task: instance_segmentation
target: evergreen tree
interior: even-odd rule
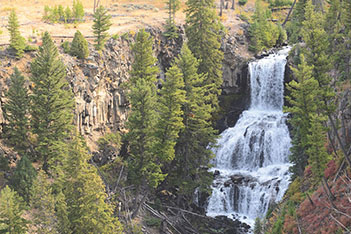
[[[62,151],[65,147],[65,140],[72,127],[72,120],[73,116],[72,112],[74,103],[73,97],[66,78],[66,73],[64,64],[58,57],[58,51],[47,31],[43,37],[43,44],[39,49],[38,55],[31,65],[31,80],[34,84],[31,109],[32,123],[33,132],[37,135],[37,145],[36,150],[37,154],[37,158],[44,161],[44,169],[48,170],[48,164],[54,168],[58,164],[62,161]]]
[[[84,12],[84,8],[82,2],[79,0],[73,0],[73,8],[72,6],[73,12],[73,16],[75,19],[75,21],[78,21],[83,19],[85,13]]]
[[[25,40],[21,35],[19,29],[19,24],[17,16],[14,9],[10,13],[8,20],[8,25],[7,29],[9,30],[10,36],[10,48],[14,49],[17,57],[22,57],[26,46]]]
[[[168,0],[167,3],[168,14],[169,16],[165,26],[166,28],[165,36],[172,38],[176,38],[178,37],[177,28],[175,22],[175,15],[178,10],[179,10],[180,6],[180,1],[178,0]]]
[[[33,183],[37,175],[36,171],[32,165],[32,163],[28,158],[26,155],[23,155],[19,162],[17,163],[16,168],[11,178],[11,188],[12,186],[14,190],[16,190],[19,195],[23,197],[24,200],[28,203],[30,199]]]
[[[86,146],[80,137],[76,136],[70,146],[68,154],[70,157],[66,159],[64,166],[65,170],[64,192],[67,204],[68,212],[68,218],[71,223],[71,228],[72,232],[77,234],[94,233],[108,234],[113,233],[122,233],[121,225],[117,218],[113,217],[113,211],[112,206],[105,202],[107,198],[104,185],[94,166],[88,163],[90,157],[87,151]]]
[[[292,43],[296,43],[300,41],[301,39],[301,33],[300,33],[302,26],[302,22],[304,21],[305,13],[305,8],[307,0],[298,0],[296,4],[296,6],[293,12],[291,19],[287,24],[286,29],[287,27],[287,31],[289,38],[289,42]]]
[[[19,70],[15,66],[13,74],[10,76],[11,81],[11,85],[6,95],[7,101],[4,106],[4,117],[8,124],[4,126],[4,136],[9,144],[15,148],[19,153],[23,153],[27,150],[29,146],[28,142],[27,135],[29,131],[29,121],[28,116],[29,100],[28,91],[25,85],[25,80]]]
[[[0,233],[15,234],[25,234],[27,231],[27,227],[28,221],[22,217],[25,209],[25,205],[22,199],[16,192],[12,190],[7,186],[1,190],[0,195]]]
[[[72,233],[70,229],[70,221],[68,217],[68,209],[64,194],[61,189],[55,198],[55,207],[57,220],[58,224],[57,225],[57,229],[60,234],[68,234]]]
[[[286,111],[292,113],[292,118],[288,121],[294,126],[293,133],[294,136],[292,142],[291,154],[289,157],[293,165],[290,169],[293,173],[293,177],[302,176],[308,161],[308,155],[306,151],[309,144],[308,137],[311,126],[311,116],[316,113],[318,108],[321,104],[321,102],[318,98],[318,93],[319,87],[318,82],[312,77],[313,71],[313,66],[308,66],[303,54],[301,54],[300,59],[301,63],[299,64],[297,69],[292,68],[297,81],[291,81],[286,88],[290,91],[290,95],[286,97],[291,106],[286,108]]]
[[[306,46],[303,51],[307,63],[312,66],[313,64],[313,71],[312,76],[318,81],[320,93],[319,94],[320,98],[324,103],[322,104],[320,109],[328,113],[329,113],[334,109],[334,105],[331,104],[330,101],[334,96],[334,92],[331,86],[330,87],[331,78],[328,73],[331,68],[331,63],[328,57],[327,53],[329,45],[327,33],[323,30],[323,23],[321,13],[316,13],[313,8],[312,1],[308,0],[306,4],[305,13],[305,20],[302,25],[303,25],[301,33],[302,33],[303,39],[306,44]]]
[[[183,122],[184,126],[180,131],[175,150],[175,158],[172,163],[172,166],[169,177],[170,186],[175,186],[179,188],[178,195],[179,200],[185,197],[190,203],[190,201],[196,188],[200,188],[201,191],[207,190],[212,182],[212,176],[205,168],[209,167],[210,160],[213,154],[208,146],[214,144],[216,139],[216,131],[213,129],[210,121],[211,117],[211,105],[206,103],[206,97],[207,87],[203,85],[205,76],[197,74],[199,63],[185,43],[178,59],[176,59],[176,63],[183,75],[185,95],[185,102],[182,106],[183,114]]]
[[[92,25],[93,32],[96,38],[95,41],[96,42],[95,47],[98,50],[102,50],[104,47],[105,42],[108,36],[107,32],[112,24],[110,18],[111,20],[111,16],[108,14],[106,9],[102,6],[98,7],[100,8],[97,8],[94,14],[93,27]]]
[[[258,216],[255,220],[254,229],[254,234],[261,234],[262,232],[262,226],[261,221],[259,217]]]
[[[73,56],[77,56],[80,59],[84,59],[88,57],[89,55],[88,43],[82,34],[78,29],[74,36],[71,46],[70,50],[70,54]]]
[[[314,178],[316,181],[320,181],[324,176],[324,172],[325,168],[330,159],[325,147],[326,139],[326,130],[323,125],[323,121],[326,121],[327,118],[314,113],[311,117],[311,127],[309,130],[309,134],[307,138],[308,142],[308,148],[306,151],[309,157],[308,161],[311,166],[311,170]]]
[[[64,22],[66,23],[70,22],[69,21],[72,17],[72,13],[71,9],[67,6],[64,13]]]
[[[33,187],[31,200],[31,204],[33,225],[37,234],[58,234],[58,223],[57,218],[55,214],[55,201],[54,196],[52,193],[51,184],[49,181],[49,179],[43,171],[39,171],[37,178],[34,182]]]
[[[214,111],[218,108],[218,96],[221,92],[220,87],[222,84],[222,69],[223,53],[220,49],[221,45],[221,32],[222,26],[216,13],[214,1],[212,0],[187,0],[186,21],[186,34],[189,40],[188,46],[194,55],[199,61],[198,72],[206,75],[204,83],[207,87],[207,93],[206,97],[209,103],[211,103]]]
[[[182,123],[183,117],[182,119],[183,112],[181,108],[185,101],[184,81],[180,70],[175,63],[173,66],[167,71],[166,76],[166,80],[167,81],[163,82],[162,88],[159,93],[158,107],[159,115],[159,119],[158,123],[156,127],[156,132],[157,142],[155,147],[157,156],[164,162],[169,162],[173,160],[175,155],[175,149],[174,149],[178,136],[179,132],[184,126],[183,121]]]

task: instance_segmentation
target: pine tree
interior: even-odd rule
[[[32,163],[28,158],[26,155],[23,155],[19,162],[17,163],[16,168],[10,180],[11,186],[15,190],[16,190],[19,195],[23,197],[24,201],[29,202],[31,194],[33,183],[37,175],[36,171],[32,165]]]
[[[300,41],[301,39],[301,33],[300,33],[302,26],[302,22],[304,21],[305,13],[305,8],[307,0],[298,0],[296,4],[295,10],[293,12],[290,22],[287,23],[287,26],[286,26],[289,38],[289,42],[292,43],[296,43]]]
[[[175,22],[175,15],[178,10],[179,10],[180,6],[180,1],[178,0],[168,0],[167,3],[168,14],[169,16],[165,26],[166,30],[165,35],[166,36],[170,38],[176,38],[178,37],[177,28]]]
[[[15,10],[12,10],[8,19],[8,25],[7,29],[9,30],[10,36],[10,48],[14,49],[17,57],[22,57],[26,46],[25,40],[21,35],[19,29],[19,24],[17,16],[15,12]]]
[[[261,221],[259,217],[258,216],[255,220],[254,229],[254,234],[261,234],[262,232],[262,226]]]
[[[49,179],[43,171],[39,171],[37,178],[34,182],[33,187],[31,201],[31,207],[32,211],[31,214],[33,222],[32,223],[35,229],[36,233],[41,234],[58,234],[58,223],[57,218],[55,212],[55,201],[54,196],[52,193],[51,184],[49,181]]]
[[[311,117],[311,127],[309,130],[309,134],[307,138],[308,142],[308,148],[306,151],[309,157],[308,161],[311,166],[311,170],[315,181],[320,181],[324,176],[324,171],[328,162],[329,162],[330,158],[327,152],[325,147],[326,139],[326,129],[323,125],[323,123],[327,118],[314,113]]]
[[[110,20],[112,16],[108,15],[108,14],[106,9],[102,6],[98,7],[100,8],[97,8],[94,14],[94,19],[93,21],[94,23],[92,27],[94,35],[96,36],[95,43],[96,41],[95,48],[98,50],[102,50],[104,47],[105,42],[108,36],[107,32],[112,24]]]
[[[23,219],[23,214],[25,209],[25,205],[22,199],[16,192],[12,190],[7,186],[1,190],[0,195],[0,233],[17,234],[23,234],[27,233],[27,226],[28,222],[24,217]]]
[[[206,75],[206,79],[204,81],[204,85],[207,85],[208,94],[206,96],[208,102],[212,104],[213,110],[214,111],[218,108],[218,96],[220,93],[220,87],[222,84],[222,69],[223,53],[220,49],[221,45],[221,32],[222,26],[216,13],[214,1],[212,0],[204,0],[200,1],[196,0],[187,0],[186,21],[186,34],[189,40],[189,44],[188,45],[193,54],[199,61],[198,72]]]
[[[79,0],[73,0],[73,8],[72,6],[73,12],[73,16],[75,19],[75,21],[78,21],[83,19],[85,13],[84,12],[84,8],[82,2]]]
[[[90,157],[87,151],[86,146],[80,137],[76,136],[70,145],[68,155],[71,157],[67,157],[65,163],[65,178],[63,191],[66,199],[68,211],[68,218],[71,223],[71,229],[73,233],[81,234],[90,233],[99,233],[103,234],[118,233],[122,233],[122,228],[117,218],[113,217],[113,211],[112,206],[106,203],[107,195],[105,192],[105,187],[94,166],[88,163]]]
[[[69,132],[72,128],[73,108],[74,103],[73,96],[66,79],[66,73],[64,64],[58,57],[58,51],[47,31],[43,37],[43,44],[39,49],[38,55],[31,65],[31,80],[34,84],[31,107],[32,125],[33,132],[37,135],[37,144],[36,149],[38,159],[43,160],[45,170],[48,170],[48,164],[54,168],[62,159],[62,151],[65,147],[65,140]]]
[[[208,167],[213,154],[208,146],[214,144],[216,139],[216,131],[212,128],[210,120],[211,118],[211,105],[206,103],[206,86],[203,86],[205,76],[197,74],[199,63],[185,43],[182,49],[180,56],[175,62],[181,71],[183,75],[185,95],[185,102],[182,107],[183,113],[183,120],[184,128],[180,131],[176,146],[175,158],[172,163],[171,171],[168,179],[172,187],[175,186],[179,188],[178,194],[178,198],[186,197],[189,203],[196,188],[200,188],[201,191],[208,190],[213,178],[204,168]]]
[[[185,101],[184,81],[180,70],[175,63],[166,73],[166,80],[167,81],[163,82],[162,88],[159,93],[158,108],[159,115],[159,120],[156,127],[156,132],[157,142],[155,147],[157,156],[161,159],[160,162],[169,162],[173,160],[175,155],[175,150],[174,148],[180,131],[184,126],[182,120],[183,112],[181,108]]]
[[[88,43],[82,34],[78,29],[74,36],[71,46],[70,50],[70,54],[73,56],[77,56],[80,59],[84,59],[88,57],[89,55]]]
[[[72,233],[70,229],[71,224],[68,215],[68,209],[67,204],[64,193],[62,191],[59,191],[55,198],[55,207],[57,220],[58,224],[57,225],[57,229],[60,234],[68,234]]]
[[[318,95],[319,86],[317,81],[312,77],[313,71],[313,66],[308,65],[303,54],[301,54],[300,59],[301,63],[299,64],[297,69],[293,68],[293,71],[297,81],[291,81],[286,88],[290,91],[290,95],[286,97],[291,106],[286,108],[286,111],[292,113],[292,118],[288,121],[294,126],[293,135],[294,135],[292,143],[291,154],[289,157],[293,165],[290,169],[293,173],[293,177],[299,176],[303,175],[304,169],[308,161],[308,155],[306,151],[309,146],[308,136],[311,125],[311,116],[317,112],[318,107],[323,103],[319,100]]]
[[[328,73],[331,68],[331,63],[328,57],[327,53],[329,45],[327,33],[324,31],[322,17],[321,13],[314,12],[314,8],[311,0],[308,0],[306,4],[305,13],[305,20],[302,25],[303,25],[301,33],[302,33],[303,39],[306,44],[306,46],[303,52],[305,56],[306,60],[309,65],[313,65],[313,71],[312,76],[318,81],[320,89],[320,99],[324,102],[321,106],[321,110],[329,113],[334,110],[334,105],[331,104],[330,101],[334,96],[334,92],[331,86],[330,87],[331,78]]]
[[[4,136],[7,142],[12,146],[20,153],[24,153],[29,147],[28,142],[27,135],[29,131],[29,118],[28,120],[29,97],[27,88],[25,86],[25,79],[17,68],[16,66],[13,73],[10,78],[11,80],[11,85],[6,95],[7,101],[4,106],[4,117],[8,124],[4,128]]]

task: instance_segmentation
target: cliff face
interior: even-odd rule
[[[134,40],[134,33],[124,35],[117,39],[110,39],[106,44],[106,49],[101,53],[95,52],[92,47],[90,48],[91,54],[86,60],[80,60],[63,53],[61,55],[64,62],[67,67],[67,77],[75,97],[76,103],[74,120],[79,131],[93,142],[101,135],[110,130],[123,130],[128,116],[129,104],[126,96],[127,92],[123,87],[123,83],[129,80],[129,73],[133,59],[130,47]],[[241,43],[245,40],[244,36],[227,36],[223,39],[222,46],[225,56],[223,64],[223,95],[234,95],[240,93],[246,90],[247,84],[246,74],[242,72],[246,65],[247,55],[241,56],[238,50]],[[155,55],[158,59],[158,65],[161,72],[159,78],[164,80],[164,72],[169,66],[171,62],[179,53],[185,39],[184,33],[178,38],[174,40],[167,40],[159,29],[147,29],[154,38],[154,51]],[[0,65],[0,125],[4,124],[2,108],[5,99],[4,95],[8,88],[10,75],[14,66],[18,66],[20,70],[28,76],[30,75],[30,63],[35,54],[27,54],[22,60],[17,60],[6,55],[4,50],[1,55],[3,61]],[[61,43],[57,39],[56,43]],[[30,89],[30,81],[28,85]]]

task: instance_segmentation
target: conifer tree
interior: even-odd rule
[[[16,168],[11,178],[11,188],[12,186],[14,190],[16,190],[19,195],[23,197],[24,201],[29,202],[34,181],[37,175],[36,171],[32,165],[32,163],[28,158],[26,155],[23,155],[19,162],[17,163]]]
[[[58,234],[58,221],[55,212],[55,201],[54,196],[52,193],[51,184],[49,181],[49,179],[43,171],[39,171],[37,178],[34,182],[33,187],[31,200],[32,218],[33,221],[32,224],[34,226],[36,233],[41,234]]]
[[[68,211],[68,218],[72,224],[70,230],[74,233],[80,234],[89,233],[99,233],[103,234],[118,233],[122,233],[122,228],[117,218],[113,217],[113,210],[110,204],[106,203],[107,195],[105,192],[105,187],[94,166],[88,163],[90,157],[87,151],[86,146],[82,138],[75,136],[69,148],[68,155],[71,157],[67,157],[64,165],[65,171],[65,178],[63,191],[66,199]]]
[[[157,142],[155,147],[157,156],[164,162],[169,162],[174,159],[175,153],[175,149],[174,149],[178,136],[180,130],[184,127],[183,120],[183,111],[181,108],[185,101],[184,81],[180,70],[175,63],[173,65],[166,73],[166,80],[167,81],[163,82],[162,88],[159,93],[158,107],[159,115],[159,120],[156,127]]]
[[[29,97],[27,88],[25,86],[25,80],[19,70],[15,66],[13,74],[10,76],[11,81],[11,85],[6,95],[8,100],[4,106],[4,118],[9,124],[5,125],[3,134],[7,142],[12,146],[20,153],[24,153],[29,147],[28,142],[27,135],[29,131],[29,121],[28,117],[29,107]]]
[[[177,139],[175,158],[172,163],[172,167],[169,177],[170,185],[179,187],[178,198],[180,199],[184,197],[190,200],[196,188],[200,187],[200,190],[207,190],[212,182],[212,176],[203,168],[209,166],[209,162],[213,155],[208,146],[214,144],[216,139],[215,135],[216,131],[213,129],[210,121],[211,117],[211,105],[206,103],[206,86],[202,86],[206,77],[197,73],[199,63],[185,43],[182,49],[180,56],[175,62],[181,71],[183,75],[185,95],[185,102],[182,107],[183,113],[183,120],[184,128],[181,129],[178,140]]]
[[[60,234],[68,234],[72,233],[70,229],[71,223],[70,225],[70,221],[68,217],[68,209],[67,204],[64,193],[62,192],[62,188],[55,197],[55,207],[57,220],[58,224],[57,225],[57,229]]]
[[[220,87],[222,84],[222,67],[223,53],[220,49],[221,45],[221,32],[222,26],[216,13],[214,1],[212,0],[205,0],[201,1],[195,0],[189,0],[185,3],[187,4],[186,17],[186,34],[189,40],[189,44],[188,45],[193,54],[199,61],[198,72],[206,75],[206,79],[204,81],[204,85],[207,85],[208,92],[207,96],[208,102],[212,104],[213,110],[214,112],[218,106],[218,96],[220,93]]]
[[[301,33],[302,33],[303,39],[306,44],[306,46],[303,52],[305,56],[306,61],[309,65],[313,65],[313,71],[312,76],[318,81],[320,93],[319,92],[320,99],[324,102],[321,107],[321,110],[325,111],[326,113],[330,113],[334,109],[334,105],[328,102],[334,97],[334,92],[331,86],[330,87],[331,78],[328,73],[331,68],[331,64],[328,57],[327,53],[329,45],[327,33],[323,30],[323,23],[321,13],[315,12],[311,0],[308,0],[306,4],[305,13],[305,20],[302,25],[303,25]]]
[[[88,57],[89,55],[88,43],[82,34],[79,30],[77,30],[72,41],[71,47],[70,49],[70,53],[72,56],[76,56],[80,59],[84,59]]]
[[[8,20],[8,25],[7,29],[9,30],[10,36],[10,47],[15,50],[17,58],[18,57],[22,57],[26,46],[25,40],[21,35],[19,29],[19,24],[17,16],[14,9],[10,13]]]
[[[84,15],[84,8],[82,2],[79,0],[73,0],[73,8],[72,6],[73,12],[73,16],[75,19],[75,21],[78,21],[83,19]]]
[[[94,14],[93,27],[92,25],[93,32],[96,38],[95,41],[96,42],[95,47],[98,50],[102,50],[104,47],[108,34],[107,32],[112,24],[110,18],[111,20],[111,16],[108,14],[106,9],[102,6],[98,7],[100,8],[97,8]]]
[[[177,28],[175,22],[175,15],[178,10],[179,10],[180,6],[180,1],[178,0],[168,0],[167,3],[168,14],[169,16],[165,26],[166,28],[165,36],[172,38],[176,38],[178,37]]]
[[[25,205],[22,199],[16,192],[12,190],[7,186],[1,190],[0,195],[0,233],[15,234],[23,234],[27,233],[27,226],[28,222],[24,217],[23,219],[23,214],[25,209]]]
[[[301,63],[299,64],[297,69],[293,68],[292,69],[296,78],[288,84],[287,88],[290,92],[290,95],[286,97],[291,106],[285,108],[285,111],[292,113],[292,117],[289,121],[294,126],[291,153],[289,157],[293,165],[290,169],[293,173],[293,177],[299,176],[303,175],[304,169],[308,161],[308,155],[306,151],[309,146],[308,136],[311,126],[311,116],[315,114],[318,108],[322,103],[318,98],[318,93],[319,87],[318,82],[312,77],[313,71],[313,67],[308,65],[303,54],[301,54],[300,59]]]
[[[31,65],[31,80],[34,84],[31,107],[32,125],[33,132],[37,135],[37,143],[36,150],[38,159],[43,160],[44,166],[44,170],[48,170],[48,164],[54,168],[62,159],[62,151],[66,145],[64,142],[69,132],[72,128],[73,108],[74,102],[70,88],[66,79],[66,73],[64,64],[58,57],[58,51],[47,31],[43,37],[43,44],[39,49],[38,55]]]

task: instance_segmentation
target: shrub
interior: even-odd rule
[[[244,6],[247,2],[247,0],[239,0],[238,2],[240,6]]]
[[[160,227],[161,225],[161,220],[159,218],[153,217],[147,217],[145,221],[146,225],[150,227]]]
[[[38,49],[38,47],[34,45],[26,45],[26,47],[24,49],[25,52],[37,51]]]
[[[109,133],[102,137],[98,139],[97,143],[99,147],[100,150],[103,150],[105,147],[110,146],[114,147],[117,150],[119,150],[121,145],[121,137],[118,131],[114,133]]]
[[[68,41],[64,41],[61,45],[62,49],[63,47],[64,53],[69,53],[70,51],[70,43]]]
[[[89,56],[88,42],[86,41],[84,37],[80,31],[77,31],[74,36],[71,46],[70,50],[70,54],[73,56],[75,56],[80,59],[83,59]]]

